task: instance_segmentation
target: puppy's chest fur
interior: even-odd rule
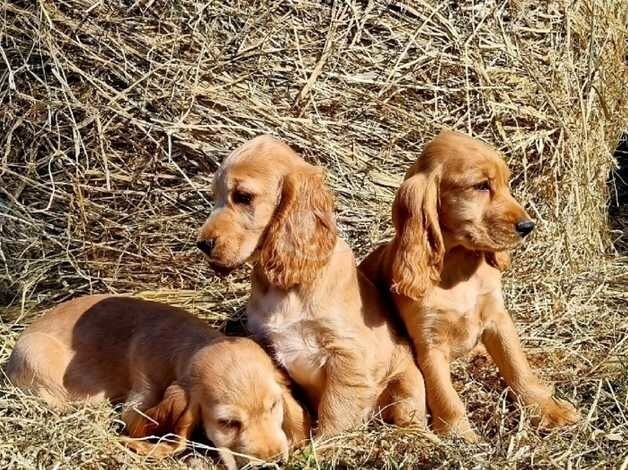
[[[483,332],[490,324],[492,320],[492,310],[489,306],[501,299],[501,292],[499,284],[486,284],[479,278],[473,278],[450,289],[434,288],[420,303],[421,332],[429,343],[447,345],[450,353],[454,357],[465,354],[476,346]]]
[[[328,358],[327,354],[320,337],[321,319],[314,319],[311,313],[312,306],[304,303],[296,293],[282,291],[272,287],[262,296],[257,295],[252,297],[247,306],[248,319],[247,324],[249,331],[262,342],[269,345],[278,363],[286,368],[293,380],[306,389],[311,398],[318,402],[324,381],[324,368]]]

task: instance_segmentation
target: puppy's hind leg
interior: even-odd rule
[[[326,370],[327,380],[318,408],[318,426],[317,437],[331,437],[352,429],[362,423],[373,409],[376,403],[375,386],[364,373],[361,361],[363,356],[356,350],[337,351],[335,356],[328,362]]]
[[[41,397],[50,407],[59,410],[65,409],[71,397],[63,385],[64,375],[70,360],[70,351],[57,339],[44,333],[35,332],[23,335],[18,341],[11,354],[6,367],[6,373],[12,384],[33,395]]]
[[[397,426],[404,427],[415,425],[426,426],[426,396],[424,380],[422,375],[411,357],[410,362],[402,373],[388,384],[387,388],[384,394],[384,400],[383,407],[384,419],[391,422]]]

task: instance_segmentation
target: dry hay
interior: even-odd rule
[[[210,271],[193,245],[197,228],[211,208],[211,177],[223,157],[246,139],[266,131],[282,137],[312,161],[325,166],[336,194],[339,225],[360,256],[391,234],[389,206],[403,171],[418,155],[424,143],[443,126],[473,133],[500,148],[512,168],[514,190],[538,222],[538,229],[517,255],[507,279],[506,298],[536,369],[582,410],[583,422],[575,429],[542,434],[530,427],[523,409],[503,394],[503,384],[492,366],[481,360],[456,365],[455,376],[474,423],[487,442],[472,447],[448,440],[438,445],[412,431],[370,426],[294,456],[294,468],[321,466],[389,468],[427,466],[608,467],[627,463],[628,417],[626,263],[615,247],[624,247],[625,232],[608,230],[606,180],[613,165],[612,150],[626,122],[624,43],[626,3],[619,1],[370,2],[145,0],[108,2],[89,0],[7,1],[0,5],[0,237],[1,360],[4,364],[16,337],[41,306],[87,292],[130,292],[185,306],[217,324],[240,316],[247,294],[247,269],[220,280]],[[78,409],[60,416],[5,383],[0,390],[0,467],[84,467],[88,468],[143,467],[146,462],[123,449],[115,440],[116,414],[109,407]],[[158,466],[183,465],[179,459]]]

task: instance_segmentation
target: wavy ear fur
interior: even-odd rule
[[[318,272],[327,261],[334,247],[336,240],[336,227],[333,212],[333,197],[323,181],[322,169],[313,167],[306,167],[284,177],[280,202],[267,229],[266,236],[260,251],[260,264],[270,283],[284,289],[312,281]]]
[[[310,439],[311,425],[311,418],[306,408],[299,403],[293,395],[291,388],[291,380],[282,372],[277,369],[276,374],[277,381],[282,389],[283,420],[282,427],[290,443],[291,447],[296,448],[303,446]]]
[[[422,295],[428,287],[439,280],[445,249],[438,218],[438,209],[440,169],[438,168],[429,172],[416,174],[404,181],[398,190],[393,205],[393,218],[396,234],[393,244],[393,253],[391,292],[416,300]]]
[[[170,433],[176,434],[186,439],[190,436],[197,421],[197,417],[191,408],[188,393],[185,389],[175,382],[166,389],[162,401],[152,408],[144,412],[146,416],[134,422],[132,427],[128,431],[129,436],[133,438],[147,437],[153,435],[164,435]]]
[[[511,257],[509,251],[503,251],[499,252],[489,252],[485,253],[485,258],[488,264],[502,272],[509,268],[511,263]]]

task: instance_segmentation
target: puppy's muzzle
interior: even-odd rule
[[[534,228],[535,227],[535,223],[531,220],[527,219],[528,220],[524,220],[517,222],[515,226],[516,230],[520,237],[524,237],[528,235]]]
[[[198,240],[197,243],[197,248],[202,251],[202,252],[208,256],[211,256],[211,253],[215,245],[215,240],[213,239],[208,239],[204,240]]]

